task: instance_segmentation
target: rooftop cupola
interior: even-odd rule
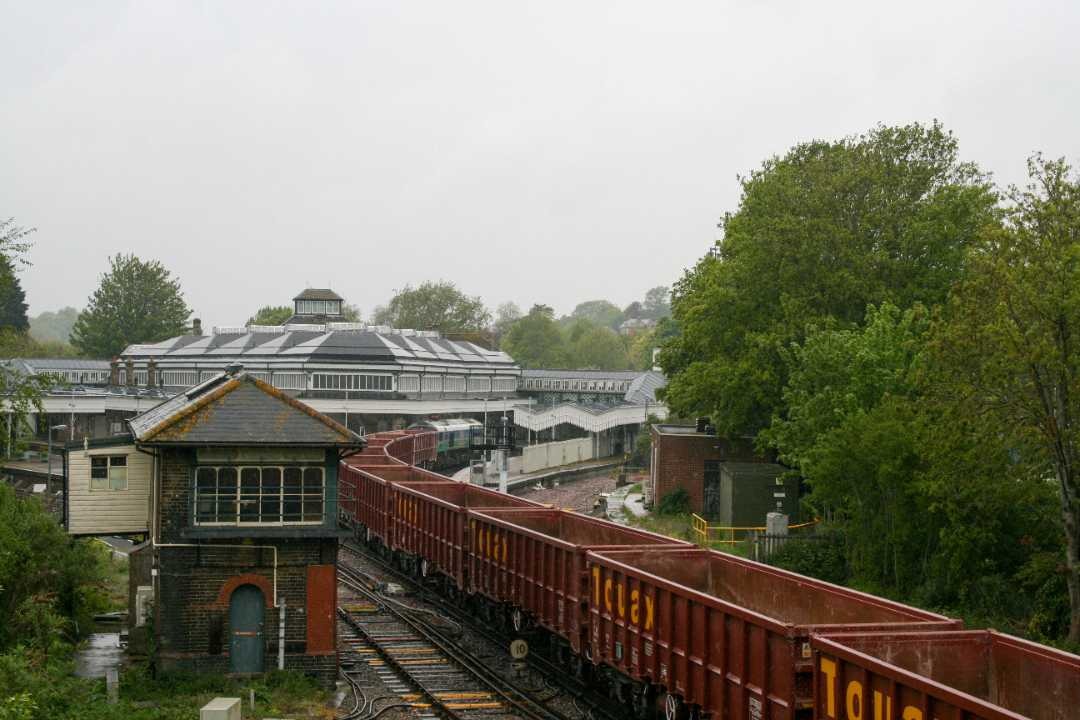
[[[294,316],[322,317],[330,321],[340,320],[342,315],[342,307],[343,299],[330,289],[307,288],[294,298]]]

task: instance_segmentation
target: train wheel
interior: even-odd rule
[[[689,720],[689,713],[686,705],[680,696],[668,693],[665,698],[665,720]]]

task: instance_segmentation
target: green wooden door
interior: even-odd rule
[[[242,585],[233,592],[230,603],[230,670],[235,673],[259,673],[264,671],[265,642],[263,629],[265,599],[262,591],[254,585]]]

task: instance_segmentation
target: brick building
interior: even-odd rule
[[[655,506],[669,493],[679,488],[685,489],[689,495],[691,511],[714,516],[719,513],[706,508],[707,488],[714,488],[718,499],[721,464],[728,462],[766,462],[754,452],[752,440],[747,439],[732,440],[718,436],[703,420],[696,425],[655,424],[651,426],[652,444],[649,481],[645,488],[645,503]]]
[[[150,454],[149,539],[132,554],[132,623],[152,629],[155,664],[162,671],[180,669],[204,672],[257,673],[276,667],[305,671],[329,685],[337,675],[336,628],[337,470],[340,458],[362,448],[364,440],[329,418],[235,367],[136,417],[130,423],[136,453]],[[111,478],[111,458],[93,461]],[[111,480],[100,491],[114,489]]]

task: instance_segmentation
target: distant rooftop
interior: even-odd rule
[[[303,300],[342,301],[343,298],[330,289],[322,288],[307,288],[298,295],[293,298],[294,301]]]

